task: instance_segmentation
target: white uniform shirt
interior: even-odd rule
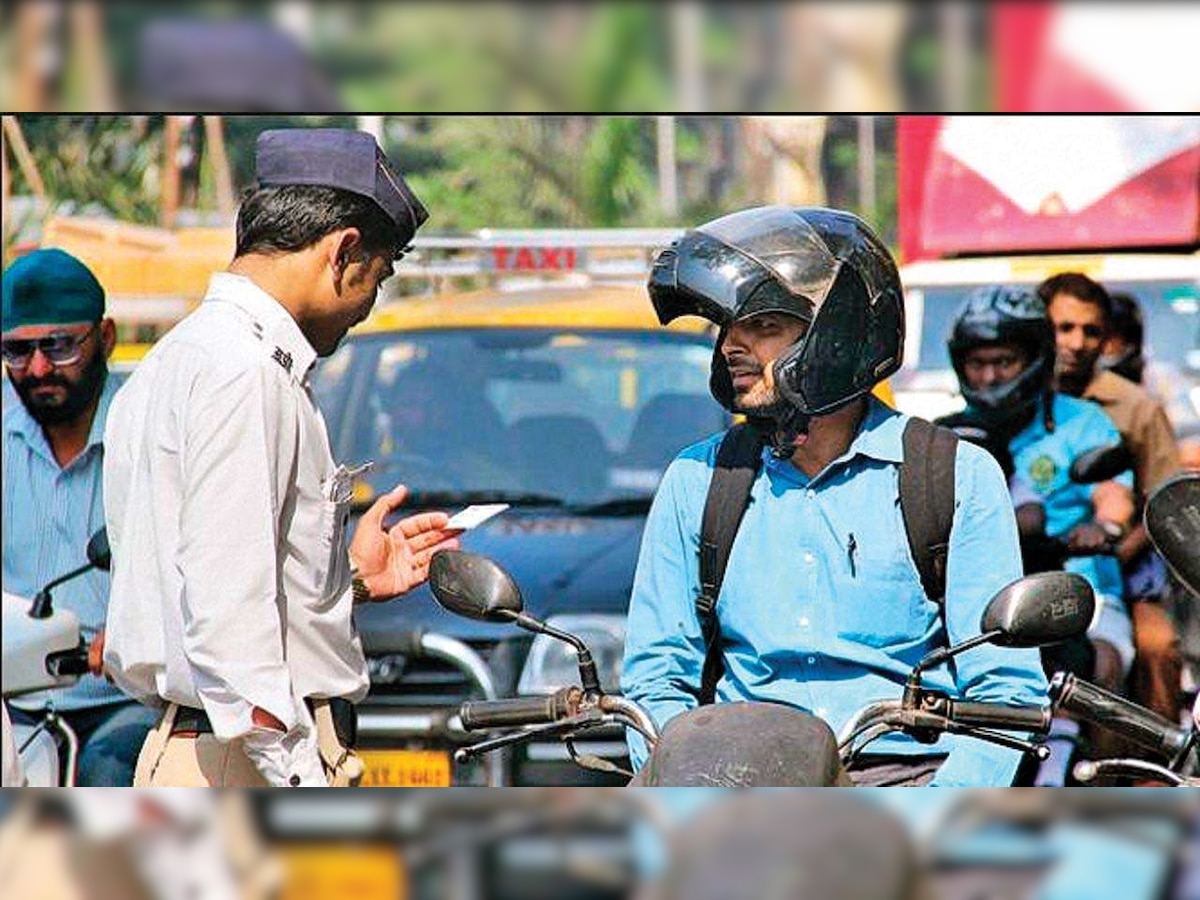
[[[214,274],[204,303],[158,342],[114,399],[106,426],[104,475],[106,519],[114,559],[105,659],[119,687],[147,702],[170,701],[206,710],[218,738],[231,739],[250,731],[252,705],[270,711],[290,730],[305,717],[298,709],[302,697],[362,698],[369,687],[364,657],[353,623],[346,535],[347,505],[327,499],[334,466],[324,420],[313,399],[307,378],[317,355],[288,311],[244,276]]]

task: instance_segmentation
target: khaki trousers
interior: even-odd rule
[[[267,782],[246,754],[240,740],[219,741],[214,734],[171,735],[178,709],[177,704],[169,704],[160,722],[148,735],[140,753],[134,779],[134,787],[267,787]],[[314,700],[313,716],[317,731],[319,751],[331,787],[358,786],[364,771],[362,760],[338,740],[327,701]]]

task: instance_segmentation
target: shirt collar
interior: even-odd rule
[[[87,447],[98,446],[102,445],[108,411],[120,385],[117,379],[109,372],[106,377],[89,434]]]
[[[212,275],[205,302],[230,302],[247,314],[261,330],[259,336],[266,346],[267,352],[299,382],[305,382],[317,358],[317,353],[304,335],[290,312],[275,298],[245,276],[227,272],[219,272]]]
[[[1123,389],[1126,385],[1122,383],[1125,379],[1107,370],[1098,370],[1082,395],[1083,399],[1094,401],[1105,406],[1114,405],[1122,399]]]
[[[904,458],[903,445],[903,436],[906,417],[879,400],[873,395],[869,395],[867,411],[858,432],[842,459],[849,459],[859,455],[886,462],[902,463]]]
[[[903,436],[906,417],[870,394],[866,411],[857,433],[846,451],[827,466],[816,478],[824,480],[829,472],[843,465],[858,456],[898,464],[903,462]],[[778,459],[768,450],[763,450],[769,463],[790,476],[799,475],[801,481],[807,481],[789,459]]]

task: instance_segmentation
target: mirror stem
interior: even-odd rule
[[[577,651],[582,690],[586,695],[595,695],[601,693],[601,689],[596,666],[590,651],[582,639],[570,633],[560,630],[524,613],[517,613],[512,620],[523,629],[549,636],[569,644]]]
[[[83,566],[64,575],[52,581],[38,592],[29,611],[30,617],[37,619],[47,618],[53,613],[52,605],[51,590],[60,585],[91,570],[94,566],[89,562]]]
[[[582,689],[587,697],[601,694],[601,688],[596,666],[589,648],[583,647],[579,650],[578,658]]]
[[[926,670],[942,664],[961,653],[978,646],[988,643],[1003,633],[999,629],[978,635],[954,647],[938,648],[918,663],[910,677],[910,682],[914,679],[919,683],[921,673]]]

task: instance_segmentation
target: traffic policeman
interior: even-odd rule
[[[112,405],[105,463],[106,513],[114,559],[113,595],[105,660],[119,686],[163,711],[141,752],[136,785],[308,786],[355,783],[362,772],[343,713],[369,689],[364,654],[351,619],[353,603],[390,599],[425,581],[432,554],[458,545],[443,512],[407,517],[388,529],[383,522],[407,495],[402,485],[382,497],[363,515],[347,548],[348,510],[354,471],[334,464],[324,421],[308,380],[316,358],[331,355],[349,328],[368,317],[380,287],[428,213],[369,134],[337,129],[294,129],[261,133],[257,147],[258,185],[239,206],[235,257],[226,271],[214,275],[203,303],[155,345]]]

